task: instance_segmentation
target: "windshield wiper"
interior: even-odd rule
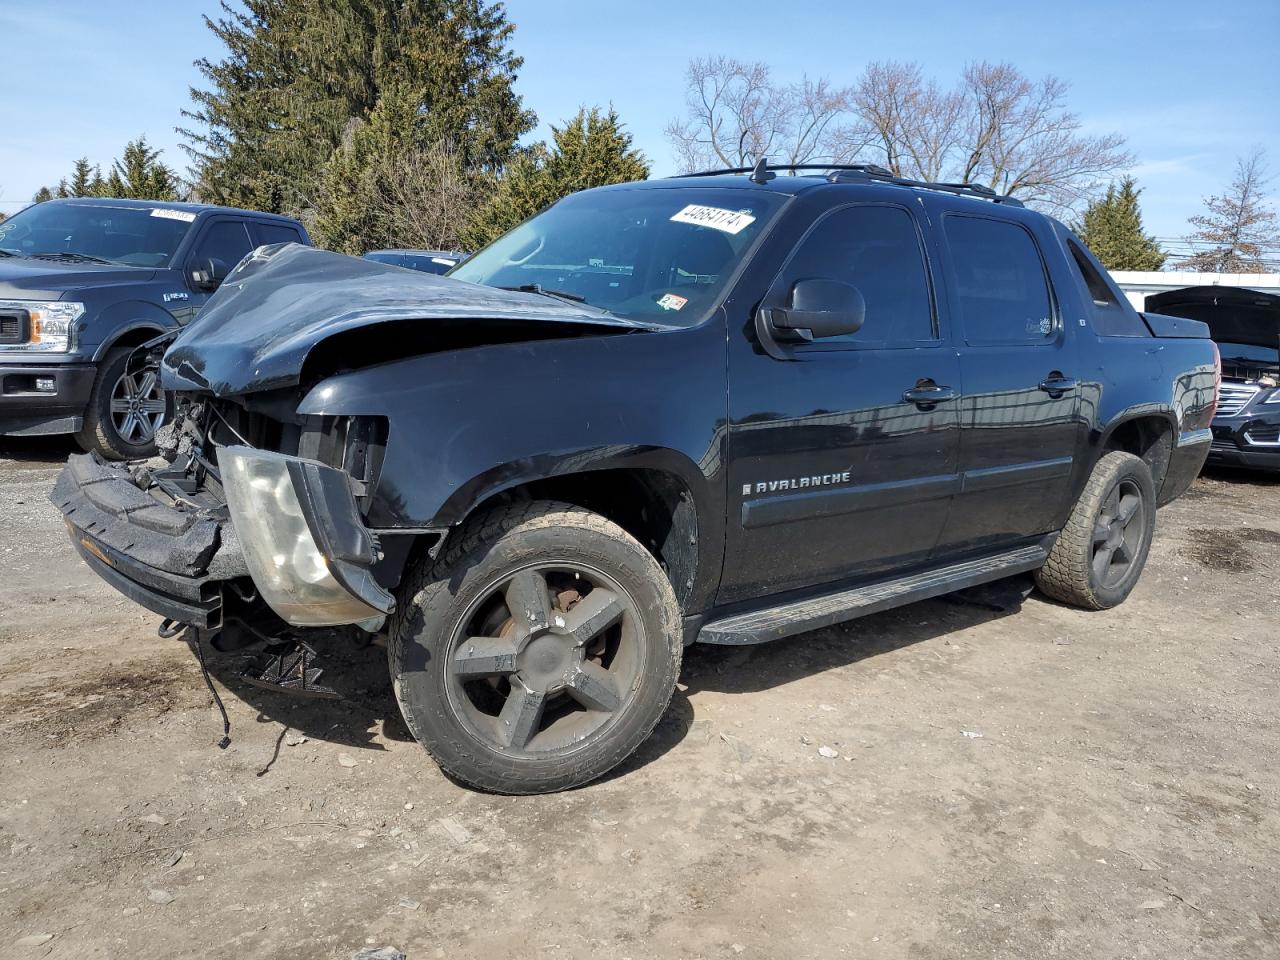
[[[586,298],[571,292],[548,289],[536,282],[512,286],[504,286],[497,288],[509,291],[518,292],[533,293],[575,303],[586,303]]]
[[[70,260],[103,264],[114,264],[115,262],[104,258],[68,251],[57,251],[55,252],[41,252],[29,254],[30,258],[61,260]]]
[[[24,255],[19,252],[10,250],[2,248],[0,248],[0,256],[15,257],[20,257]]]

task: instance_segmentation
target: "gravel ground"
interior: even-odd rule
[[[1280,483],[1258,475],[1210,475],[1160,515],[1151,561],[1136,594],[1119,610],[1089,615],[1021,594],[1016,583],[911,607],[759,648],[692,648],[668,716],[638,755],[603,782],[567,794],[521,799],[474,794],[447,781],[406,733],[391,697],[380,649],[334,651],[329,670],[349,698],[339,703],[299,701],[238,684],[234,657],[210,664],[232,717],[232,746],[219,751],[220,722],[189,647],[156,637],[157,619],[110,590],[78,562],[47,492],[70,447],[58,440],[0,445],[0,957],[345,958],[366,945],[395,944],[411,957],[770,958],[1242,958],[1280,957],[1279,692]]]

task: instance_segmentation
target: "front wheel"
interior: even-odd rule
[[[655,558],[619,526],[600,516],[567,504],[534,501],[504,507],[475,520],[437,561],[427,561],[408,579],[401,606],[391,625],[388,657],[396,696],[409,729],[449,775],[469,785],[497,793],[532,794],[567,789],[595,779],[629,756],[649,735],[669,704],[683,653],[679,612],[671,585]]]
[[[1036,583],[1045,594],[1060,601],[1089,610],[1106,609],[1120,604],[1135,587],[1146,562],[1154,530],[1156,511],[1156,493],[1150,469],[1141,458],[1122,451],[1112,451],[1099,460],[1043,568],[1036,572]]]
[[[135,354],[135,348],[124,347],[111,350],[100,365],[85,414],[83,428],[75,437],[83,450],[97,452],[106,459],[119,460],[145,459],[156,454],[155,438],[157,429],[172,415],[172,397],[163,391],[159,382],[159,371],[154,364]]]

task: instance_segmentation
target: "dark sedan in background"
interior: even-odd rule
[[[470,254],[459,251],[393,249],[368,251],[364,256],[365,259],[434,274],[443,274],[467,258]]]
[[[1212,425],[1213,435],[1209,463],[1280,471],[1280,296],[1241,288],[1202,286],[1176,290],[1148,297],[1147,310],[1206,322],[1221,354],[1222,380],[1217,413]]]

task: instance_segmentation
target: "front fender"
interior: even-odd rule
[[[92,361],[99,362],[121,337],[133,331],[152,331],[156,334],[177,330],[179,326],[178,321],[164,309],[150,302],[141,300],[131,300],[115,303],[98,313],[86,327],[81,343],[86,347],[93,346]]]
[[[538,479],[621,467],[652,468],[676,475],[694,495],[702,533],[722,532],[724,480],[721,454],[726,401],[723,327],[713,321],[700,328],[578,339],[501,344],[411,358],[330,377],[312,388],[298,408],[303,415],[386,417],[389,426],[386,453],[369,508],[369,523],[380,528],[417,528],[455,525],[477,504],[496,493]]]

